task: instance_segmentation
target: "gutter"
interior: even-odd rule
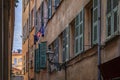
[[[102,64],[101,63],[101,0],[98,0],[98,36],[97,34],[98,38],[98,65]],[[101,73],[99,67],[98,70],[98,80],[101,80]]]

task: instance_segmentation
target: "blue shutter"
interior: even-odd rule
[[[40,58],[40,69],[42,69],[46,68],[46,55],[47,47],[46,42],[43,42],[39,44],[39,50],[40,56],[39,54]]]

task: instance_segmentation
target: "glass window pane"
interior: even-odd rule
[[[107,0],[107,13],[111,12],[111,0]]]
[[[94,0],[94,8],[97,6],[98,2],[97,1],[99,0]]]
[[[81,18],[83,18],[82,14],[82,10],[80,13],[80,22],[84,20]]]
[[[80,26],[80,36],[83,32],[83,28],[81,23]]]
[[[76,45],[75,49],[76,47],[76,54],[78,51],[78,40],[77,38],[75,44],[76,42],[75,46]]]
[[[77,27],[75,31],[75,35],[77,38],[79,31],[79,27]]]
[[[108,30],[107,35],[110,36],[111,34],[111,17],[108,17]]]
[[[114,14],[114,32],[118,31],[117,30],[117,21],[118,23],[117,18],[117,10]]]
[[[97,25],[95,25],[94,30],[94,41],[98,40],[97,39]]]
[[[97,7],[94,11],[94,22],[98,21],[97,20]]]
[[[83,39],[81,36],[80,41],[80,51],[81,51],[83,47],[82,43],[82,39]]]
[[[119,0],[113,0],[113,8],[117,7],[118,3]]]
[[[75,20],[75,25],[78,25],[79,23],[79,16],[78,14]]]

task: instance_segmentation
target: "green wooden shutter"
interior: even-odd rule
[[[48,0],[48,18],[50,19],[52,15],[52,0]]]
[[[77,16],[75,20],[75,53],[78,54],[82,52],[83,50],[84,45],[83,47],[84,44],[84,40],[83,42],[84,38],[83,36],[84,32],[84,28],[83,30],[84,26],[84,10],[81,10],[79,14]]]
[[[92,43],[95,44],[98,42],[98,35],[97,37],[98,31],[98,0],[93,0],[93,29],[92,27],[93,31],[92,34],[93,32]]]
[[[34,57],[35,63],[35,72],[39,72],[40,71],[39,68],[39,55],[38,57],[39,53],[39,49],[36,49],[35,52],[35,59]]]
[[[40,58],[40,69],[42,69],[46,68],[46,55],[47,47],[46,42],[43,42],[39,44],[39,48]]]

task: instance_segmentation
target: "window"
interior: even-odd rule
[[[118,1],[120,0],[107,0],[107,38],[110,38],[112,36],[110,35],[115,35],[118,30]]]
[[[69,61],[69,56],[70,50],[69,52],[70,48],[69,50],[70,44],[70,32],[69,25],[64,31],[62,37],[62,42],[63,46],[62,44],[63,49],[62,47],[63,58],[63,62],[67,61],[68,59]]]
[[[22,58],[19,58],[18,61],[19,63],[22,62]]]
[[[17,65],[17,58],[14,58],[14,65]]]
[[[42,2],[41,9],[41,25],[45,24],[44,23],[44,2]]]
[[[48,18],[50,19],[52,15],[52,0],[48,0]]]
[[[83,50],[83,36],[84,30],[83,32],[84,20],[84,16],[83,18],[84,14],[83,16],[83,10],[81,11],[80,12],[75,19],[75,54],[78,54],[82,52]]]

